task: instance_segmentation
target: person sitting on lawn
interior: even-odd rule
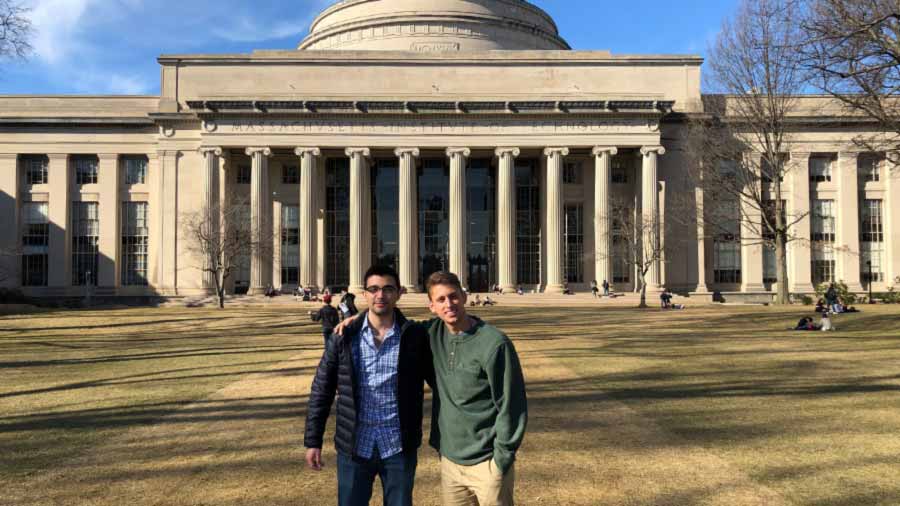
[[[825,307],[825,302],[823,299],[819,299],[816,304],[815,308],[815,312],[818,313],[822,313],[826,310]]]
[[[484,306],[493,306],[497,304],[494,300],[489,297],[491,296],[486,296],[482,304]]]
[[[836,330],[833,325],[828,311],[822,313],[822,317],[820,327],[821,331],[832,331]]]
[[[470,302],[470,306],[475,307],[483,305],[483,303],[481,299],[479,294],[475,294],[474,299]]]

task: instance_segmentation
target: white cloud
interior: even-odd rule
[[[82,46],[78,36],[80,22],[90,4],[96,3],[96,0],[38,0],[34,6],[31,15],[31,19],[35,29],[34,47],[36,55],[47,63],[53,64],[57,63]]]

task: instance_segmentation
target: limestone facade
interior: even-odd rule
[[[471,290],[484,291],[491,286],[550,292],[587,288],[590,281],[607,279],[617,290],[631,290],[637,276],[618,260],[614,228],[604,219],[613,203],[624,202],[665,222],[666,258],[648,272],[650,287],[697,293],[764,294],[772,289],[770,255],[750,236],[723,246],[699,223],[664,218],[685,195],[702,203],[703,193],[686,182],[685,121],[704,111],[700,88],[702,58],[667,55],[614,55],[607,51],[571,51],[545,12],[521,0],[344,0],[322,12],[298,50],[228,55],[162,55],[160,96],[0,96],[0,236],[6,284],[36,296],[80,296],[88,290],[105,295],[200,295],[212,288],[189,246],[183,218],[211,203],[244,200],[258,240],[272,240],[272,250],[249,251],[229,283],[229,291],[262,292],[265,288],[362,289],[362,274],[373,261],[395,265],[407,290],[421,289],[423,279],[436,268],[456,271]],[[852,140],[868,126],[831,121],[836,114],[818,107],[818,117],[801,120],[788,156],[796,168],[786,186],[791,211],[814,208],[834,219],[800,224],[802,233],[831,245],[827,252],[807,247],[790,248],[789,276],[793,292],[810,292],[823,275],[844,281],[856,291],[869,287],[865,259],[876,263],[873,290],[887,289],[900,274],[900,177],[883,154],[859,152]]]

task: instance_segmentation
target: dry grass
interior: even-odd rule
[[[638,505],[900,505],[900,313],[893,307],[864,308],[865,313],[837,318],[838,333],[797,333],[784,330],[803,314],[795,309],[713,307],[681,312],[640,311],[624,308],[493,308],[480,314],[513,335],[526,370],[532,418],[517,467],[519,504]],[[314,505],[335,503],[334,453],[326,447],[327,471],[315,474],[302,468],[302,432],[309,381],[321,350],[321,337],[302,309],[243,309],[213,310],[159,309],[48,313],[0,318],[0,505]],[[416,505],[437,505],[437,463],[432,450],[421,449]]]

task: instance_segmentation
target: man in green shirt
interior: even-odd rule
[[[467,297],[457,276],[448,272],[435,272],[426,282],[430,311],[438,317],[427,323],[434,362],[436,391],[434,395],[430,443],[441,455],[442,498],[444,506],[513,506],[515,456],[524,436],[527,424],[527,399],[521,367],[514,345],[503,332],[466,313]]]

